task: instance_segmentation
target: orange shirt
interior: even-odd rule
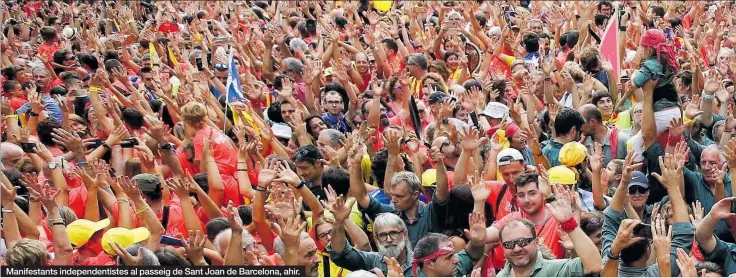
[[[60,49],[60,46],[58,42],[54,42],[50,44],[45,42],[38,47],[38,52],[41,57],[45,56],[52,57],[54,53]]]
[[[177,196],[173,196],[169,204],[169,212],[168,225],[165,225],[165,234],[172,237],[179,238],[183,235],[186,238],[188,238],[188,230],[187,230],[181,205],[180,200]],[[160,220],[162,220],[163,214],[163,210],[155,215]]]
[[[90,257],[82,261],[78,261],[79,257],[79,252],[73,252],[72,262],[73,266],[116,266],[117,262],[108,254],[106,252],[102,252],[94,257]]]

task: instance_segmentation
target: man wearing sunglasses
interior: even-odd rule
[[[629,202],[637,213],[638,217],[642,220],[642,223],[649,224],[651,221],[651,215],[653,207],[654,206],[646,204],[649,194],[649,183],[645,174],[638,171],[633,171],[631,180],[628,185],[628,198]]]
[[[554,191],[558,199],[550,203],[538,213],[524,217],[526,213],[515,215],[508,215],[504,220],[498,221],[506,223],[499,229],[495,227],[500,223],[496,223],[487,230],[493,230],[488,234],[491,240],[500,241],[504,256],[507,262],[503,268],[496,276],[501,277],[542,277],[565,276],[581,276],[585,274],[596,273],[602,270],[602,262],[596,246],[578,225],[574,218],[569,199],[573,195],[563,187],[558,185]],[[555,235],[558,228],[568,234],[573,243],[577,258],[571,259],[548,260],[544,258],[538,248],[541,238],[546,245],[560,245],[555,239],[548,237],[550,228]],[[536,199],[544,203],[536,182],[538,175],[534,174],[525,174],[519,177],[520,181],[525,181],[524,185],[530,189],[525,194],[524,199]],[[544,221],[540,227],[539,223],[540,219]]]

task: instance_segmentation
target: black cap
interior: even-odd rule
[[[435,92],[431,93],[428,99],[429,106],[434,104],[439,103],[446,99],[449,96],[445,93],[440,91],[433,91]]]

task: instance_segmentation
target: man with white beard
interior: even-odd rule
[[[408,231],[404,222],[398,215],[391,213],[381,213],[374,219],[373,230],[373,236],[379,252],[367,252],[356,249],[346,242],[344,221],[351,210],[346,205],[345,208],[340,207],[337,212],[333,212],[335,219],[331,236],[332,240],[329,247],[327,249],[330,254],[330,258],[336,265],[352,271],[378,268],[384,273],[388,273],[388,268],[384,258],[395,258],[402,267],[404,276],[407,277],[412,277],[412,251],[411,244],[409,240]],[[345,217],[340,217],[340,210],[346,210]]]

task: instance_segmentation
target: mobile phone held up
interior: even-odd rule
[[[182,241],[179,239],[165,235],[163,235],[160,239],[159,243],[162,244],[178,247],[179,247],[183,246]]]
[[[198,71],[202,71],[204,69],[203,62],[201,57],[197,57],[196,59],[195,57],[195,63]]]
[[[21,142],[21,146],[22,150],[26,153],[35,153],[34,148],[36,147],[36,143],[25,143]]]
[[[633,231],[633,235],[636,237],[640,237],[651,240],[653,237],[651,227],[651,225],[642,223],[640,223],[635,227]],[[733,202],[732,204],[732,211],[733,209]]]
[[[137,139],[133,138],[125,138],[121,140],[120,146],[123,148],[132,148],[135,146],[139,145]]]

